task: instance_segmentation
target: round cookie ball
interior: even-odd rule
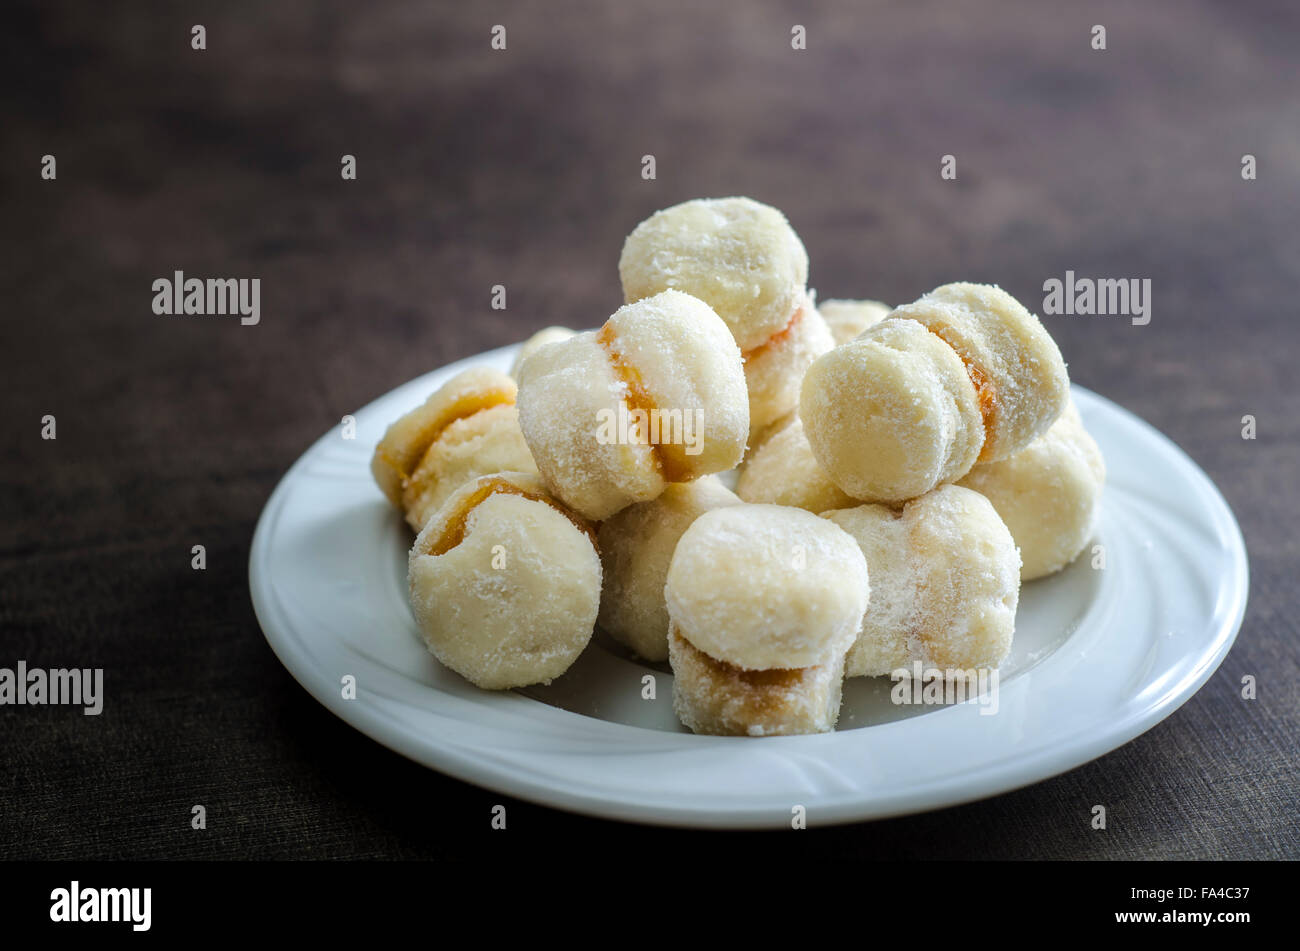
[[[576,331],[565,327],[557,326],[550,326],[539,331],[526,340],[520,347],[511,368],[509,375],[517,380],[523,363],[529,355],[547,344],[563,341],[575,335]]]
[[[832,523],[800,509],[769,505],[740,504],[714,509],[698,517],[683,534],[671,559],[664,593],[670,619],[693,646],[717,660],[748,670],[791,669],[825,664],[846,651],[856,637],[869,596],[866,562],[855,540]]]
[[[682,482],[734,468],[742,459],[749,429],[747,391],[737,349],[722,322],[708,304],[683,292],[667,291],[619,308],[597,335],[627,387],[629,407],[647,411],[651,437],[664,478],[669,482]]]
[[[740,354],[724,324],[705,303],[682,292],[668,291],[620,308],[599,331],[584,333],[537,350],[522,366],[518,404],[521,429],[547,487],[564,503],[588,518],[600,521],[632,503],[656,498],[669,482],[684,482],[734,467],[742,458],[749,426],[748,403]]]
[[[844,343],[856,337],[868,328],[883,319],[891,310],[889,306],[875,300],[858,300],[830,299],[819,303],[818,309],[829,328],[836,345]]]
[[[916,654],[925,665],[943,669],[996,668],[1011,650],[1018,604],[1020,560],[1013,538],[991,504],[981,494],[956,486],[946,486],[915,501],[904,512],[910,518],[909,539],[915,562],[919,566],[917,611],[913,632]]]
[[[871,600],[846,665],[846,676],[882,675],[917,662],[930,669],[952,670],[995,669],[1007,655],[1012,645],[1019,591],[1020,558],[1011,535],[987,499],[975,491],[947,484],[905,505],[900,512],[875,504],[834,511],[824,515],[856,539],[871,566]]]
[[[1009,294],[995,286],[956,282],[939,287],[914,302],[895,309],[887,321],[904,319],[918,322],[946,342],[962,360],[977,391],[986,434],[979,462],[1000,461],[1019,451],[1047,430],[1065,408],[1069,384],[1065,364],[1055,343],[1038,319]]]
[[[1022,561],[1021,576],[1022,582],[1050,575],[1064,568],[1082,552],[1093,534],[1105,478],[1105,465],[1099,447],[1083,426],[1073,402],[1043,436],[1004,461],[978,465],[958,483],[987,497],[1008,527],[1020,550]]]
[[[745,376],[748,392],[751,436],[757,434],[797,408],[802,380],[808,368],[816,359],[835,345],[831,333],[809,296],[786,329],[759,347],[744,354]]]
[[[513,405],[501,404],[484,409],[449,423],[431,443],[420,463],[403,485],[402,502],[408,524],[418,533],[426,522],[461,485],[480,476],[503,471],[520,471],[536,474],[536,469],[519,426],[517,408]]]
[[[700,514],[722,506],[740,504],[740,499],[712,476],[694,482],[668,485],[659,497],[651,501],[633,504],[601,523],[596,537],[603,568],[603,590],[598,621],[601,628],[646,660],[656,662],[667,660],[669,619],[664,594],[669,565],[679,538]]]
[[[548,682],[564,673],[587,645],[594,629],[601,588],[601,565],[585,523],[556,506],[537,478],[525,473],[497,473],[463,485],[425,525],[409,554],[409,595],[414,616],[428,648],[440,662],[481,688],[502,689]]]
[[[752,503],[767,503],[800,508],[815,513],[859,505],[858,501],[847,495],[834,484],[814,456],[806,438],[802,420],[793,414],[771,428],[758,444],[752,447],[738,472],[735,492],[742,500]]]
[[[960,358],[944,341],[916,322],[889,318],[867,329],[863,334],[818,358],[808,370],[802,385],[799,413],[812,452],[831,480],[848,496],[867,501],[898,502],[919,496],[942,483],[954,481],[967,473],[978,458],[983,442],[983,427],[977,395]]]
[[[638,225],[626,239],[619,262],[619,271],[626,301],[631,302],[670,289],[684,291],[707,302],[725,322],[743,352],[756,348],[787,327],[795,310],[803,304],[809,263],[804,245],[779,210],[744,197],[693,200],[659,211]]]
[[[496,406],[514,404],[516,397],[516,384],[510,377],[490,368],[474,367],[457,374],[435,392],[420,406],[405,414],[390,425],[377,445],[371,464],[372,476],[394,507],[403,508],[403,489],[406,481],[415,470],[430,446],[452,423]]]
[[[635,501],[652,499],[662,492],[665,483],[651,446],[640,441],[606,438],[604,422],[626,409],[626,388],[593,330],[542,348],[531,355],[521,368],[519,418],[522,432],[539,471],[553,494],[569,507],[594,520],[602,519]]]

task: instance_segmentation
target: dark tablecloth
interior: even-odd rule
[[[107,702],[99,718],[58,707],[0,707],[0,855],[11,857],[422,857],[554,842],[653,847],[706,840],[757,853],[777,835],[661,832],[511,803],[508,833],[490,831],[489,808],[504,797],[440,776],[382,748],[319,707],[277,662],[256,624],[246,587],[249,543],[259,511],[283,470],[342,415],[417,374],[557,323],[594,327],[621,301],[615,265],[624,235],[650,211],[691,197],[745,193],[783,208],[806,241],[819,295],[904,302],[947,280],[996,281],[1038,310],[1045,280],[1065,273],[1152,280],[1152,320],[1046,317],[1077,381],[1143,416],[1179,443],[1216,481],[1239,518],[1251,556],[1251,599],[1239,640],[1221,668],[1186,706],[1133,743],[1060,777],[992,800],[911,818],[807,832],[784,848],[867,857],[1299,857],[1296,480],[1300,128],[1300,9],[1285,3],[1113,3],[1059,8],[1027,3],[313,3],[17,3],[6,7],[0,197],[4,449],[0,560],[0,665],[105,667]],[[261,324],[154,316],[151,281],[175,271],[262,279]],[[1092,804],[1108,805],[1108,829],[1090,828]],[[490,309],[493,284],[508,286],[508,310]],[[193,803],[207,805],[207,830],[190,829]],[[341,180],[341,155],[357,156],[358,179]],[[490,49],[492,25],[507,26],[507,50]],[[1242,180],[1242,155],[1256,156],[1258,180]],[[194,544],[206,546],[207,570],[190,570]],[[44,415],[57,417],[57,440],[39,438]],[[1091,49],[1092,25],[1106,26],[1107,49]],[[944,154],[956,157],[957,180],[940,179]],[[1258,699],[1242,700],[1240,680],[1257,677]],[[1245,414],[1257,417],[1258,439],[1240,438]],[[807,28],[807,50],[791,49],[793,25]],[[56,156],[57,179],[40,178],[43,155]],[[191,48],[192,25],[206,27],[206,50]],[[646,154],[656,156],[656,180],[641,179]]]

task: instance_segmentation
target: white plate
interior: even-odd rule
[[[1077,408],[1106,456],[1108,478],[1095,542],[1105,547],[1106,568],[1096,571],[1088,554],[1056,576],[1023,586],[1013,652],[1002,668],[997,714],[983,716],[978,701],[939,707],[893,705],[888,679],[848,681],[838,731],[825,735],[750,739],[694,736],[679,726],[672,712],[671,672],[630,660],[600,634],[571,670],[550,686],[503,693],[481,691],[439,665],[423,646],[406,601],[406,553],[412,537],[370,478],[369,456],[387,425],[455,373],[474,363],[508,369],[516,348],[507,347],[443,368],[397,388],[356,413],[356,438],[344,440],[341,427],[323,436],[293,465],[269,499],[257,527],[250,556],[250,587],[256,614],[275,653],[302,685],[331,711],[380,743],[436,770],[520,798],[593,815],[667,824],[718,827],[789,827],[795,806],[804,806],[809,825],[906,814],[982,798],[1050,777],[1100,756],[1144,732],[1179,707],[1207,680],[1229,650],[1242,620],[1247,594],[1247,559],[1239,528],[1217,488],[1185,454],[1154,429],[1115,404],[1075,386]],[[656,700],[642,700],[642,677],[656,677]],[[356,677],[356,699],[344,700],[342,682]]]

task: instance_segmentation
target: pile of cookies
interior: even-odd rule
[[[1021,583],[1062,569],[1083,550],[1092,533],[1104,477],[1103,459],[1071,403],[1065,363],[1038,319],[1002,289],[950,283],[894,310],[875,301],[814,301],[803,244],[780,211],[746,198],[690,201],[654,214],[628,236],[618,265],[626,303],[593,332],[550,327],[523,344],[510,376],[484,367],[462,372],[389,427],[373,454],[372,471],[380,488],[418,534],[409,555],[409,600],[426,644],[439,661],[481,688],[502,689],[547,682],[563,674],[588,645],[597,626],[644,660],[671,664],[677,717],[696,733],[760,736],[829,731],[837,722],[843,677],[881,676],[916,664],[947,673],[995,668],[1010,652]],[[737,469],[734,493],[716,475]]]

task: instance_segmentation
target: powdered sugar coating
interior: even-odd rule
[[[691,645],[674,625],[668,637],[669,657],[674,673],[674,709],[681,722],[697,734],[756,736],[788,735],[827,732],[834,728],[840,710],[844,657],[840,652],[822,665],[791,670],[746,671],[718,661]]]
[[[708,476],[694,482],[668,485],[658,499],[629,506],[602,523],[596,536],[603,569],[603,589],[598,622],[606,632],[647,660],[657,662],[668,659],[667,633],[669,621],[664,592],[670,561],[681,536],[700,514],[712,509],[740,503],[740,499],[715,478]]]
[[[1019,591],[1020,557],[1010,533],[986,498],[969,489],[947,484],[905,505],[900,513],[876,504],[826,513],[824,517],[845,529],[861,546],[871,568],[871,599],[856,643],[849,653],[847,676],[882,675],[917,661],[930,668],[963,670],[996,668],[1008,654],[1012,644]]]
[[[735,493],[746,502],[765,503],[797,507],[816,513],[858,505],[858,501],[850,497],[837,487],[817,461],[806,438],[802,421],[797,415],[792,414],[768,429],[759,442],[751,448],[738,473]]]
[[[1099,448],[1084,428],[1073,402],[1047,432],[1021,451],[1000,462],[977,465],[959,484],[985,495],[1007,525],[1022,555],[1021,580],[1028,581],[1060,571],[1083,551],[1093,534],[1105,478],[1105,463]]]
[[[748,406],[739,351],[719,317],[705,303],[682,292],[668,291],[619,308],[600,331],[579,334],[535,351],[521,368],[518,400],[521,429],[538,468],[551,492],[588,519],[603,520],[629,504],[656,498],[670,479],[684,481],[731,468],[742,459],[748,428]],[[675,437],[659,445],[619,436],[616,423],[638,410],[657,413],[670,433],[670,419],[695,431],[690,441]]]
[[[669,616],[693,645],[714,658],[747,670],[790,669],[821,665],[847,650],[856,637],[869,596],[867,564],[854,539],[830,522],[800,509],[771,505],[741,504],[715,509],[699,516],[683,534],[671,560],[664,592]]]
[[[707,303],[680,291],[666,291],[622,307],[609,318],[606,326],[621,359],[634,368],[652,405],[662,413],[682,413],[682,418],[703,421],[697,453],[687,451],[695,447],[676,442],[664,442],[659,452],[670,457],[682,481],[732,468],[741,462],[749,429],[748,399],[741,355],[725,324]]]
[[[991,404],[980,462],[1000,461],[1023,448],[1048,429],[1062,411],[1068,398],[1068,375],[1058,348],[1039,320],[1010,295],[996,286],[954,282],[937,288],[916,301],[895,309],[887,320],[906,319],[916,321],[944,339],[967,364],[976,368],[990,382]]]
[[[818,304],[818,309],[829,328],[836,345],[844,343],[856,337],[868,328],[883,319],[891,310],[889,306],[878,301],[869,300],[828,299]]]
[[[809,369],[802,384],[799,414],[812,452],[831,480],[847,495],[866,501],[898,502],[917,497],[940,484],[961,478],[974,465],[983,443],[983,426],[977,395],[962,362],[949,346],[917,322],[890,318],[871,327],[855,339],[820,357]]]
[[[417,468],[403,484],[402,501],[408,524],[418,533],[428,519],[461,485],[480,476],[502,471],[537,472],[519,426],[517,408],[509,403],[484,409],[450,423],[430,445]]]
[[[797,408],[802,380],[808,368],[816,359],[835,345],[830,331],[809,296],[786,330],[760,347],[745,354],[744,370],[748,394],[751,434],[757,434]]]
[[[957,486],[947,486],[912,503],[908,510],[911,547],[919,567],[917,605],[914,632],[916,654],[925,664],[941,668],[975,669],[997,667],[1011,649],[1019,591],[1020,558],[1012,537],[991,504],[981,495]]]
[[[404,482],[414,471],[434,439],[452,422],[494,405],[513,404],[516,398],[516,384],[511,378],[491,368],[473,367],[458,374],[429,396],[425,403],[408,412],[390,425],[377,445],[371,464],[372,475],[393,506],[401,508]]]
[[[602,414],[616,414],[626,403],[626,384],[617,377],[606,352],[597,341],[595,332],[585,332],[561,342],[549,344],[532,354],[521,369],[518,409],[521,429],[539,471],[550,490],[564,503],[588,518],[603,519],[631,503],[655,498],[666,485],[656,466],[650,446],[636,442],[601,441]]]
[[[524,474],[503,474],[464,485],[430,520],[417,539],[409,555],[409,592],[412,609],[428,648],[440,662],[478,686],[493,690],[548,682],[566,671],[590,641],[597,615],[601,582],[601,563],[589,538],[571,519],[547,502],[505,492],[491,493],[464,515],[464,537],[444,554],[428,554],[452,520],[462,516],[465,500],[493,478],[501,478],[532,494],[544,491],[539,481]]]
[[[743,352],[759,346],[784,328],[803,299],[809,269],[805,247],[779,210],[744,197],[693,200],[659,211],[638,225],[625,241],[618,267],[626,301],[631,302],[668,289],[682,290],[707,302],[726,323]]]
[[[857,541],[867,561],[870,573],[870,600],[857,638],[847,654],[845,672],[848,677],[885,675],[907,665],[911,658],[910,632],[917,612],[917,570],[908,537],[908,525],[901,512],[884,505],[871,504],[827,512],[823,515],[842,528]]]

